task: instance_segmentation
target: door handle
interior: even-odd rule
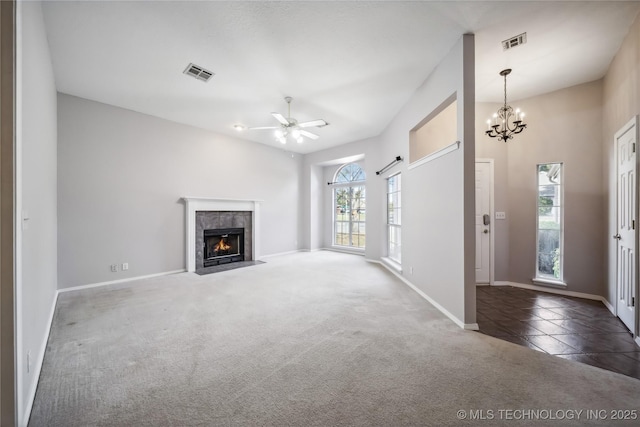
[[[621,239],[621,235],[619,233],[615,235],[614,234],[613,238],[619,240]]]
[[[484,214],[483,217],[483,225],[487,226],[488,225],[490,224],[490,215],[486,214]]]

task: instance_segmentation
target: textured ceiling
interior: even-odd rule
[[[640,2],[498,2],[310,1],[192,2],[144,1],[140,2],[46,1],[43,9],[58,91],[300,153],[310,152],[378,135],[464,33],[474,33],[476,45],[476,100],[502,102],[502,79],[497,72],[506,67],[514,68],[508,80],[509,100],[515,100],[602,78],[640,8]],[[270,112],[286,113],[285,95],[293,96],[291,114],[300,121],[322,118],[331,126],[311,130],[321,136],[319,140],[281,146],[270,131],[249,130],[238,134],[232,125],[269,126],[277,124]],[[206,84],[181,73],[191,61],[217,74]],[[528,43],[503,53],[501,40],[527,31]]]

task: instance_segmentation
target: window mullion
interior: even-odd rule
[[[334,218],[334,244],[340,246],[364,248],[366,232],[362,220],[365,216],[366,204],[365,184],[366,176],[363,169],[357,163],[351,163],[341,167],[334,176],[334,210],[333,214]]]

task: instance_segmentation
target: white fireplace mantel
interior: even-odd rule
[[[258,239],[260,223],[259,218],[259,209],[261,200],[220,199],[197,197],[183,197],[186,208],[185,214],[186,230],[186,267],[188,272],[195,272],[195,221],[196,211],[252,211],[252,251],[254,260],[260,260],[260,248]]]

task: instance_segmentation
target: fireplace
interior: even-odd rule
[[[193,272],[204,268],[204,230],[238,228],[244,228],[244,261],[260,260],[260,245],[258,240],[260,221],[260,200],[239,200],[187,197],[182,197],[185,203],[186,263],[186,271]]]
[[[203,266],[207,267],[241,261],[245,261],[244,246],[245,237],[244,234],[244,228],[225,228],[221,229],[204,229]]]

